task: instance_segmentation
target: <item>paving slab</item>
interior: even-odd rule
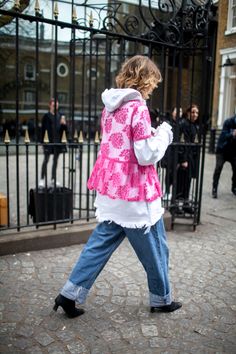
[[[126,239],[113,255],[93,286],[84,308],[86,313],[79,318],[68,319],[60,308],[57,313],[52,310],[54,299],[69,275],[72,267],[83,248],[83,244],[64,247],[18,253],[0,257],[0,353],[38,353],[127,354],[192,353],[201,354],[226,353],[231,354],[236,353],[236,293],[235,289],[236,269],[235,265],[236,261],[235,241],[236,229],[235,213],[236,199],[229,190],[231,175],[230,165],[226,165],[222,175],[218,199],[211,199],[211,180],[214,164],[214,155],[208,155],[203,192],[202,220],[195,232],[178,228],[168,233],[170,252],[170,274],[174,298],[183,302],[183,307],[178,311],[169,314],[149,312],[147,284],[145,273],[127,240]]]

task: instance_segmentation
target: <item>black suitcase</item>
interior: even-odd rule
[[[44,189],[46,188],[30,189],[29,207],[28,212],[32,218],[34,223],[44,222],[51,221],[59,221],[69,219],[72,217],[73,201],[72,194],[72,190],[67,188],[55,188],[57,189],[52,188]]]

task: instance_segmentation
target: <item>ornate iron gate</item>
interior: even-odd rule
[[[0,99],[1,139],[0,148],[2,201],[6,204],[4,221],[0,219],[1,229],[21,228],[36,225],[55,224],[94,218],[94,194],[88,191],[86,183],[98,151],[100,142],[99,120],[102,108],[101,93],[105,88],[113,86],[116,73],[125,58],[138,54],[146,55],[152,58],[160,67],[163,77],[163,84],[153,95],[148,105],[155,126],[168,119],[172,107],[176,107],[177,111],[176,139],[172,145],[171,169],[169,163],[157,165],[165,194],[163,202],[172,215],[172,225],[180,221],[185,223],[188,218],[194,229],[200,220],[206,125],[209,119],[213,60],[212,55],[214,46],[210,40],[213,36],[212,29],[213,8],[209,0],[189,0],[177,1],[167,0],[130,2],[108,1],[106,6],[98,4],[90,6],[87,0],[83,4],[73,1],[53,2],[53,19],[43,15],[37,0],[35,4],[34,13],[23,13],[21,1],[16,1],[12,9],[6,9],[7,4],[1,3],[0,14],[0,53],[1,69]],[[54,143],[48,139],[47,132],[42,136],[41,125],[42,115],[46,112],[48,102],[51,97],[59,101],[61,112],[66,118],[67,133],[61,136],[61,141]],[[195,172],[190,181],[190,189],[187,202],[192,211],[183,211],[183,205],[186,200],[178,195],[179,164],[178,156],[181,151],[191,151],[195,149]],[[42,190],[39,186],[41,166],[43,158],[42,147],[48,145],[54,149],[54,158],[58,146],[66,147],[60,155],[56,178],[51,186],[46,172],[46,194],[41,198]],[[199,119],[194,141],[186,139],[186,134],[179,122],[180,108],[186,109],[196,103],[199,109]],[[66,5],[71,14],[71,21],[61,21],[65,13],[60,13],[60,6]],[[166,185],[170,173],[172,176],[171,197]],[[78,19],[77,13],[83,14],[83,19]],[[53,114],[56,122],[56,108]],[[54,210],[49,217],[49,209]],[[52,34],[47,37],[48,30]]]

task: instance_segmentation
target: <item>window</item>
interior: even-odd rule
[[[236,114],[236,74],[233,70],[233,68],[232,67],[232,71],[230,76],[229,77],[230,94],[229,105],[229,111],[228,116],[234,116],[232,115]],[[236,66],[236,63],[235,64]]]
[[[218,125],[222,125],[226,117],[230,117],[234,115],[235,111],[236,103],[236,48],[230,50],[226,48],[221,50],[220,53],[222,56],[222,63],[226,63],[226,62],[229,57],[232,65],[226,66],[221,66],[220,83],[219,95],[218,118]]]
[[[30,90],[26,90],[24,93],[24,100],[26,103],[30,103],[35,102],[35,91]]]
[[[228,3],[228,12],[227,27],[227,31],[224,33],[227,35],[236,32],[236,0],[229,0]]]
[[[233,0],[232,3],[232,27],[235,28],[236,28],[236,0]]]
[[[24,72],[25,80],[35,80],[35,66],[33,64],[27,63],[26,65],[25,63]]]
[[[57,68],[57,72],[58,76],[62,77],[66,77],[68,75],[69,69],[68,71],[68,66],[66,64],[62,63],[61,63],[59,64],[58,64]]]
[[[92,80],[96,80],[100,75],[99,71],[96,70],[96,68],[91,68],[91,70],[89,69],[87,69],[87,78],[90,78],[90,76]]]
[[[65,104],[67,103],[67,99],[68,95],[67,92],[58,92],[58,101],[61,106],[61,104]]]

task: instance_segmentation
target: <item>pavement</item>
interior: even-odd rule
[[[174,299],[183,302],[183,307],[178,311],[169,314],[149,312],[147,283],[144,271],[128,242],[124,241],[113,255],[93,286],[84,308],[86,312],[83,316],[73,319],[68,319],[60,308],[56,312],[52,311],[54,299],[70,273],[72,267],[83,248],[83,244],[57,248],[13,254],[0,257],[0,353],[28,353],[37,354],[41,353],[60,354],[64,353],[83,354],[128,354],[189,353],[206,354],[236,353],[236,291],[235,287],[236,267],[235,237],[236,233],[236,198],[231,192],[231,167],[227,162],[221,176],[218,199],[211,199],[211,182],[215,159],[214,155],[207,154],[206,158],[204,178],[201,224],[193,231],[177,225],[174,231],[167,232],[170,250],[170,275]]]

